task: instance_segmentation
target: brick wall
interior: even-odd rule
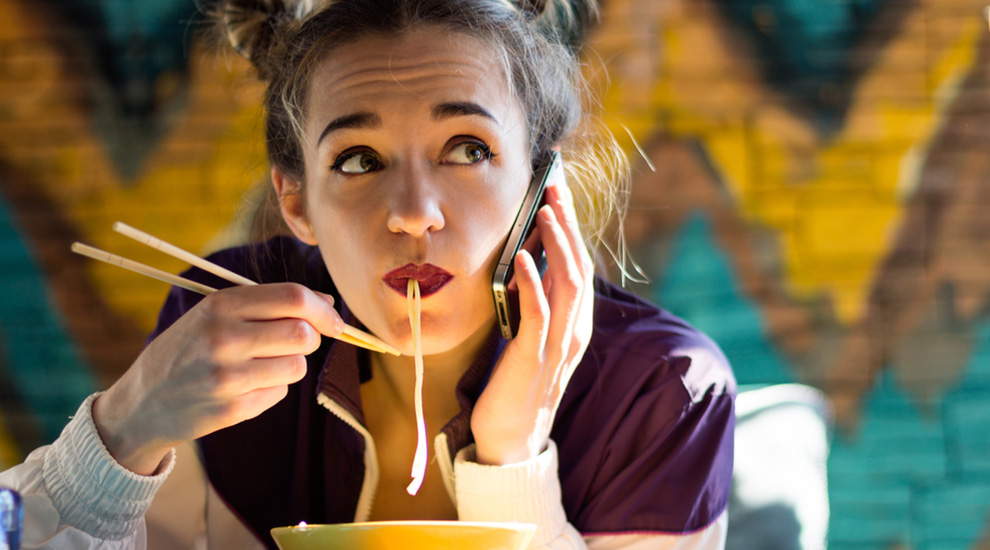
[[[988,142],[988,37],[982,2],[957,0],[798,2],[794,0],[608,0],[601,21],[586,37],[587,74],[601,94],[602,118],[635,159],[631,207],[626,225],[630,247],[653,283],[634,289],[706,330],[723,346],[743,384],[801,382],[823,389],[834,408],[836,428],[829,461],[830,547],[838,549],[973,549],[990,547],[990,239]],[[131,363],[166,292],[161,284],[71,256],[67,246],[79,239],[174,272],[184,267],[114,234],[109,226],[119,219],[202,253],[242,239],[266,171],[261,138],[260,88],[237,56],[216,53],[191,0],[138,3],[106,0],[0,0],[0,276],[6,293],[0,300],[0,467],[17,462],[27,450],[54,437],[83,395],[112,381]],[[655,169],[638,159],[634,139]]]
[[[987,186],[988,36],[980,2],[648,2],[631,0],[607,2],[601,26],[591,36],[590,75],[607,63],[609,81],[600,78],[604,110],[617,137],[634,136],[656,170],[638,161],[627,228],[631,245],[654,283],[638,291],[708,331],[725,349],[743,384],[802,382],[823,389],[834,407],[836,427],[829,461],[830,547],[857,549],[966,549],[987,547],[990,494],[985,456],[990,446],[987,312]]]

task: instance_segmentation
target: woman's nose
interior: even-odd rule
[[[445,223],[438,186],[429,178],[429,171],[421,167],[409,167],[397,174],[397,180],[389,186],[394,192],[388,202],[390,207],[387,223],[389,231],[393,233],[403,233],[419,236],[442,229]]]

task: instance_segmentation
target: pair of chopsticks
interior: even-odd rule
[[[202,258],[121,222],[112,224],[115,231],[135,240],[181,260],[235,284],[244,286],[257,285],[258,283]],[[207,295],[217,291],[217,289],[78,242],[74,242],[71,247],[72,251],[87,257],[115,265],[200,294]],[[402,355],[398,350],[376,337],[346,324],[343,333],[336,339],[373,351],[398,355]]]

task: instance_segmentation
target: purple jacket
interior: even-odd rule
[[[562,500],[569,521],[584,534],[640,532],[685,534],[704,528],[726,510],[732,475],[735,381],[729,363],[714,342],[683,321],[603,281],[596,281],[593,336],[583,359],[569,383],[550,434],[558,448]],[[302,381],[289,387],[289,396],[260,416],[202,438],[199,442],[207,475],[223,500],[273,549],[269,528],[300,523],[337,523],[354,521],[365,473],[364,438],[357,430],[316,401],[321,392],[363,424],[359,385],[371,377],[365,350],[325,337],[320,348],[308,357],[309,371]],[[210,260],[261,282],[295,282],[334,296],[346,321],[353,323],[316,249],[282,236],[262,245],[230,249],[213,255]],[[456,389],[461,411],[444,426],[451,457],[471,442],[470,413],[505,342],[495,330],[472,366],[465,372]],[[174,287],[162,311],[153,339],[203,297]],[[194,268],[184,276],[221,289],[231,284]]]

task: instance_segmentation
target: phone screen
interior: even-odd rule
[[[559,152],[553,152],[549,160],[534,171],[534,175],[524,199],[517,214],[502,252],[492,280],[492,289],[499,326],[502,336],[507,339],[513,338],[517,332],[519,323],[518,290],[514,279],[513,260],[521,248],[526,248],[536,262],[541,274],[544,272],[546,263],[542,243],[535,227],[535,214],[544,203],[543,196],[546,187],[551,178],[564,178],[563,169]]]

